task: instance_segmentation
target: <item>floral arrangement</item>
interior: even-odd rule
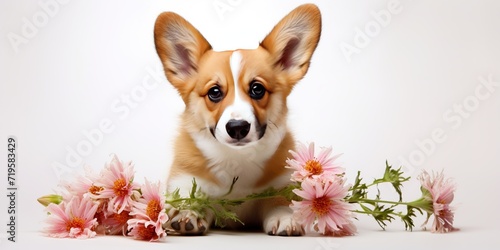
[[[122,162],[115,154],[98,175],[86,166],[84,174],[77,176],[73,179],[60,182],[61,193],[41,197],[37,200],[45,206],[48,213],[45,232],[52,237],[91,238],[98,234],[107,235],[119,234],[141,240],[156,241],[165,238],[170,230],[165,226],[169,220],[169,211],[186,209],[203,216],[206,210],[213,210],[216,225],[223,226],[226,220],[240,221],[231,208],[250,200],[281,196],[289,200],[295,217],[304,227],[307,232],[315,232],[329,236],[344,236],[356,234],[357,230],[353,222],[356,213],[372,216],[383,229],[397,217],[403,222],[406,230],[414,229],[414,219],[418,214],[427,216],[423,226],[424,230],[430,218],[434,217],[431,233],[445,233],[457,230],[453,225],[454,213],[450,204],[454,199],[455,184],[444,176],[443,172],[430,174],[424,170],[419,176],[422,194],[419,199],[409,202],[403,202],[402,188],[404,182],[408,182],[411,177],[404,177],[401,168],[395,169],[387,163],[382,178],[375,179],[370,183],[365,183],[358,173],[352,185],[347,184],[344,169],[337,164],[336,160],[340,155],[332,155],[332,148],[323,148],[315,155],[315,147],[313,143],[307,145],[299,144],[297,151],[290,151],[292,158],[286,161],[286,167],[294,170],[291,178],[292,184],[280,189],[270,189],[238,199],[212,198],[203,193],[194,180],[189,197],[181,197],[179,190],[168,193],[161,182],[153,183],[147,180],[140,186],[134,179],[134,165],[130,162]],[[382,200],[378,185],[390,184],[398,195],[398,201]],[[369,197],[368,192],[371,187],[376,187],[377,193],[373,199]],[[229,192],[238,181],[235,177]],[[403,206],[402,211],[395,209]]]

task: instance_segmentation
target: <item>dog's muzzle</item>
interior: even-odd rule
[[[222,135],[222,138],[218,137],[217,133],[215,128],[210,128],[211,134],[218,140],[223,143],[233,146],[244,146],[249,143],[254,142],[261,139],[264,135],[267,127],[266,124],[262,125],[254,122],[250,124],[248,121],[241,119],[231,119],[223,126],[221,126],[216,130],[221,131],[218,129],[225,129],[224,133],[227,137],[223,140],[224,135]],[[252,128],[253,125],[256,128]],[[217,125],[214,127],[218,127]]]

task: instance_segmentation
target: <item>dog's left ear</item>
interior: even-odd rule
[[[285,74],[288,80],[291,84],[295,84],[299,80],[306,74],[309,66],[311,57],[319,41],[321,30],[321,14],[317,6],[313,4],[304,4],[294,9],[280,21],[260,44],[263,48],[270,52],[273,64],[280,71]]]

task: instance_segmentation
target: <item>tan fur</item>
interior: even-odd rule
[[[285,164],[286,159],[290,157],[289,150],[293,150],[295,142],[292,137],[290,133],[287,133],[274,155],[265,165],[265,172],[266,174],[262,176],[256,183],[256,187],[268,186],[269,182],[270,182],[279,176],[283,175],[286,171]]]
[[[196,147],[193,140],[189,134],[182,129],[174,144],[176,154],[175,154],[172,166],[177,166],[172,168],[171,169],[169,177],[170,179],[180,174],[185,173],[189,173],[197,179],[204,179],[215,184],[219,184],[217,180],[211,173],[207,171],[207,160],[202,154]]]

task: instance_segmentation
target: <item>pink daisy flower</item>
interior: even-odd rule
[[[103,188],[95,185],[96,181],[100,178],[100,175],[96,173],[92,170],[90,166],[86,165],[84,167],[84,174],[76,174],[69,178],[62,180],[59,185],[67,191],[63,193],[64,200],[68,200],[75,196],[82,197],[85,195],[92,194],[96,195],[99,192],[103,190]]]
[[[330,228],[326,229],[324,235],[332,236],[336,237],[351,236],[357,233],[357,229],[353,222],[349,222],[351,223],[345,224],[339,227],[341,229],[337,230],[333,230]]]
[[[164,232],[160,235],[159,236],[157,232],[158,230],[154,226],[150,224],[146,226],[146,223],[136,223],[130,231],[129,234],[133,236],[135,238],[133,239],[143,240],[156,241],[166,236],[166,233]]]
[[[125,235],[127,231],[127,221],[133,217],[130,215],[130,211],[125,211],[125,210],[120,213],[110,213],[112,214],[105,213],[95,214],[99,224],[96,228],[96,232],[100,234],[113,235]]]
[[[82,199],[79,197],[73,197],[67,204],[63,202],[58,205],[52,203],[47,206],[46,210],[49,214],[47,222],[50,226],[45,229],[49,236],[61,238],[67,237],[74,238],[90,238],[95,236],[96,232],[93,230],[97,223],[94,217],[98,205],[93,202],[90,198],[86,197]]]
[[[288,164],[287,168],[290,168],[295,170],[292,176],[291,180],[300,182],[307,178],[314,177],[321,175],[336,175],[343,174],[345,170],[334,162],[341,154],[330,156],[332,152],[332,147],[322,148],[318,155],[319,156],[315,156],[315,150],[314,143],[310,143],[309,146],[303,144],[299,144],[296,151],[289,150],[293,158],[294,159],[287,159],[286,162]]]
[[[339,177],[332,179],[321,178],[311,179],[305,179],[301,184],[302,190],[296,189],[292,191],[302,198],[302,201],[292,201],[291,207],[294,211],[294,216],[307,228],[313,228],[317,231],[323,234],[338,235],[352,235],[357,231],[351,221],[353,217],[351,212],[352,206],[344,200],[350,187],[344,186],[344,180]]]
[[[96,199],[109,199],[108,206],[108,211],[119,214],[125,210],[129,210],[131,204],[135,198],[139,196],[139,192],[137,190],[140,186],[133,182],[134,174],[134,169],[131,162],[125,163],[119,160],[117,156],[114,154],[110,163],[106,165],[102,172],[100,180],[96,182],[95,186],[97,190],[91,190],[92,197]]]
[[[168,221],[168,216],[165,212],[165,196],[162,192],[166,189],[160,183],[152,184],[147,180],[145,180],[145,184],[141,187],[142,197],[137,201],[133,203],[132,212],[129,214],[135,217],[129,220],[128,221],[128,230],[131,230],[130,234],[136,239],[155,241],[166,236],[166,233],[162,225]]]
[[[417,178],[420,180],[424,197],[432,202],[432,211],[428,211],[428,219],[424,222],[423,227],[426,225],[431,215],[434,215],[434,221],[430,232],[444,233],[456,230],[453,226],[454,214],[450,205],[454,198],[454,192],[456,188],[455,184],[449,179],[445,180],[443,172],[437,174],[433,173],[432,177],[425,171]]]

